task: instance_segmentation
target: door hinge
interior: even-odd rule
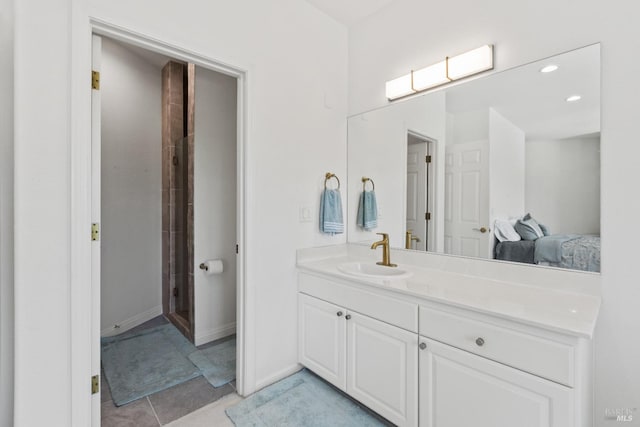
[[[425,212],[425,220],[431,220],[431,213],[427,212],[426,214]]]
[[[100,72],[98,71],[92,71],[91,87],[95,90],[99,90],[100,88]]]
[[[99,375],[95,375],[91,377],[91,393],[94,394],[98,393],[100,390],[100,377]]]
[[[237,255],[239,252],[239,246],[237,243],[235,246],[235,251]]]
[[[173,290],[173,296],[177,298],[179,294],[179,291],[177,287],[174,287]]]
[[[430,155],[426,155],[425,160],[426,163],[431,163],[432,161],[432,156]]]
[[[91,228],[91,240],[94,241],[98,241],[100,238],[99,223],[92,223]]]

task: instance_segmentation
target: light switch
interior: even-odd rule
[[[302,223],[312,222],[313,218],[312,217],[312,208],[309,206],[303,206],[299,208],[299,221]]]

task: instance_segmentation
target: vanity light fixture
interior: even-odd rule
[[[557,65],[556,65],[551,64],[546,66],[541,69],[540,70],[541,73],[549,73],[555,71],[559,68]]]
[[[493,69],[493,45],[486,45],[453,57],[446,57],[445,60],[427,67],[414,71],[408,74],[390,81],[386,82],[386,95],[389,100],[393,100],[438,86],[485,71]]]
[[[575,102],[580,100],[581,98],[581,96],[579,95],[573,95],[566,98],[566,102]]]

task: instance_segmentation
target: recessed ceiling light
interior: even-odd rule
[[[539,70],[542,73],[549,73],[555,71],[559,68],[557,65],[548,65]]]
[[[579,95],[573,95],[566,98],[567,103],[568,102],[575,102],[581,99],[581,96]]]

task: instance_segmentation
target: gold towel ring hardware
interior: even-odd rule
[[[366,185],[367,181],[371,183],[372,187],[372,191],[375,191],[375,185],[372,179],[371,179],[367,177],[362,177],[363,189],[363,191],[366,191]]]
[[[340,183],[339,179],[335,174],[328,172],[325,175],[324,188],[327,189],[327,181],[331,179],[331,178],[335,178],[337,182],[338,186],[337,189],[341,188],[340,187]]]

